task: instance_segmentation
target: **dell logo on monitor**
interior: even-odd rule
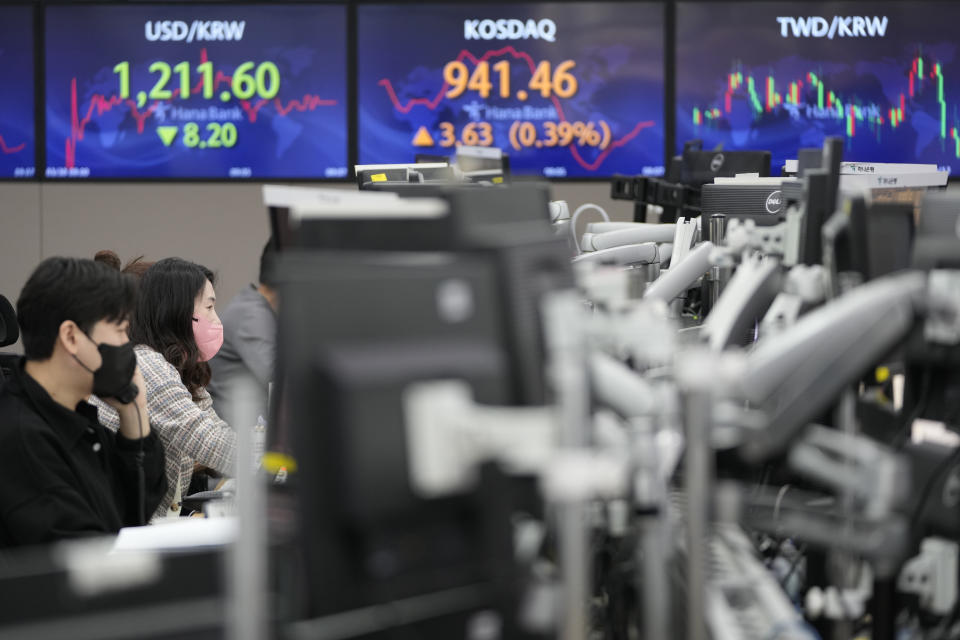
[[[722,153],[718,153],[712,158],[710,166],[711,171],[715,173],[719,171],[722,167],[724,163],[725,159],[724,155]]]
[[[783,203],[782,192],[778,190],[769,194],[766,200],[765,207],[769,214],[778,214],[782,209]]]

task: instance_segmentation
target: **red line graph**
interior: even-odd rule
[[[384,87],[390,100],[397,111],[406,114],[410,112],[414,106],[423,106],[432,111],[437,109],[449,89],[449,84],[445,81],[434,98],[412,98],[404,104],[399,99],[391,81],[384,77],[377,84]],[[621,138],[613,141],[603,151],[594,162],[588,163],[583,159],[576,144],[572,143],[568,148],[576,162],[586,170],[595,171],[600,167],[612,150],[623,146],[633,139],[644,129],[654,126],[654,121],[639,122],[632,131]],[[511,46],[506,46],[500,49],[488,51],[478,58],[468,50],[461,50],[456,59],[459,63],[469,58],[476,65],[491,58],[508,54],[517,59],[525,60],[532,74],[536,72],[536,64],[530,55]],[[551,96],[550,100],[556,109],[561,122],[568,122],[561,104],[557,96]]]
[[[581,166],[590,171],[596,171],[606,159],[613,149],[624,146],[639,134],[642,130],[655,126],[655,121],[645,121],[637,124],[631,132],[620,138],[611,142],[601,153],[593,163],[588,163],[580,156],[578,148],[572,143],[569,148],[575,159]]]
[[[26,141],[20,144],[15,146],[8,146],[6,142],[2,136],[0,136],[0,150],[4,154],[8,155],[22,151],[26,146]]]
[[[138,135],[144,132],[146,120],[152,115],[160,102],[169,102],[179,97],[181,92],[179,88],[173,89],[171,99],[162,101],[156,99],[145,111],[140,112],[135,101],[114,95],[92,94],[83,119],[79,114],[77,94],[77,78],[72,78],[71,83],[71,129],[70,136],[65,142],[65,163],[68,168],[74,167],[77,143],[83,139],[86,126],[93,118],[111,110],[116,106],[126,105],[136,121]],[[272,100],[278,115],[285,118],[292,111],[302,112],[312,111],[319,107],[337,105],[337,100],[324,99],[312,94],[305,94],[302,99],[292,99],[285,104],[278,97]],[[240,100],[239,103],[251,123],[256,122],[259,110],[271,101],[261,100],[252,105],[248,100]],[[232,77],[218,70],[215,75],[213,83],[213,92],[217,91],[222,83],[232,84]],[[191,95],[200,94],[204,88],[202,78],[190,91]],[[206,63],[208,59],[207,49],[203,48],[200,53],[200,64]]]
[[[285,106],[278,98],[273,100],[274,106],[280,116],[286,116],[292,111],[302,112],[315,110],[317,108],[323,106],[335,106],[338,101],[329,99],[323,99],[318,96],[311,94],[305,94],[302,100],[291,99]],[[251,123],[256,122],[259,110],[271,101],[262,99],[254,103],[244,100],[239,102],[241,106],[247,114],[248,118]]]

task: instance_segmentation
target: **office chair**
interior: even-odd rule
[[[0,294],[0,347],[5,347],[15,343],[19,338],[19,330],[15,311],[12,305],[6,297]],[[0,353],[0,380],[6,379],[17,365],[19,359],[19,355],[11,353]]]

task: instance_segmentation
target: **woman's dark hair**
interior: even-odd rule
[[[121,322],[129,318],[135,308],[137,291],[134,279],[92,260],[60,257],[52,257],[43,261],[34,271],[21,291],[17,304],[17,314],[25,356],[32,360],[44,360],[52,356],[60,325],[66,320],[73,320],[87,335],[98,321]]]
[[[194,337],[193,326],[195,300],[203,291],[207,280],[214,284],[215,276],[210,270],[200,265],[178,258],[166,258],[155,263],[145,271],[139,282],[139,298],[132,324],[131,339],[136,344],[143,344],[162,354],[178,371],[184,384],[194,397],[209,383],[211,376],[210,366],[201,360],[201,355]]]

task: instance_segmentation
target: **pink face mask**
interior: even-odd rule
[[[200,352],[202,361],[208,361],[216,355],[223,343],[223,325],[220,323],[215,324],[206,318],[202,318],[193,317],[194,324],[193,328],[195,339]]]

